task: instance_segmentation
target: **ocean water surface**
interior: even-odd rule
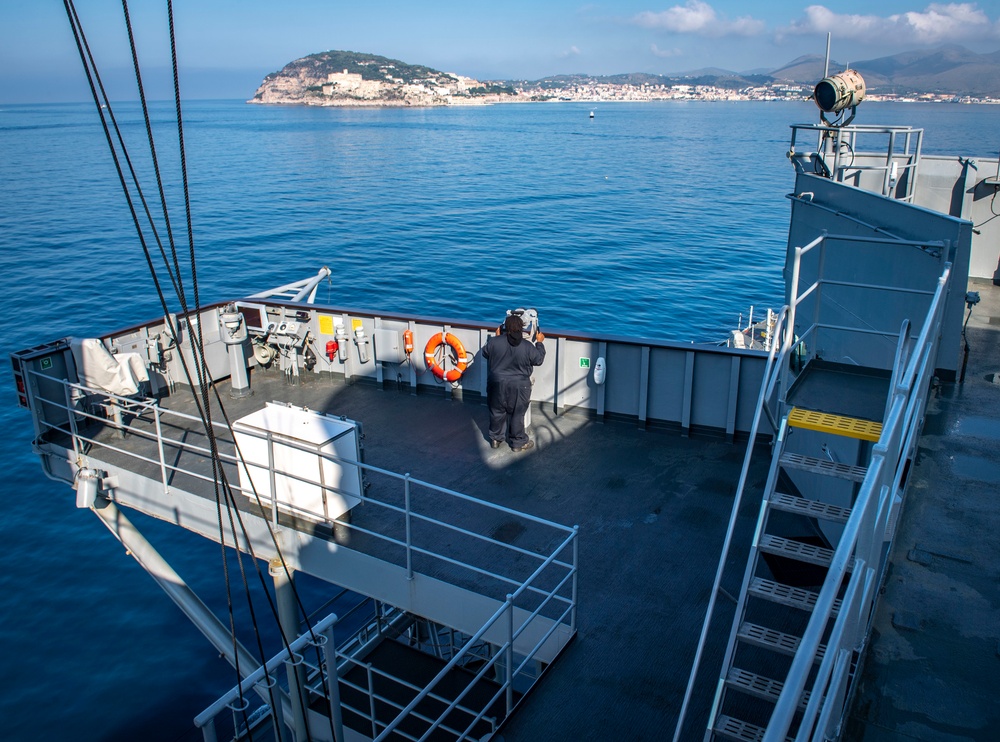
[[[507,307],[536,305],[543,327],[697,342],[721,337],[750,307],[779,306],[792,170],[786,159],[790,125],[816,119],[810,103],[539,104],[465,108],[364,110],[258,107],[235,101],[187,103],[185,128],[199,284],[205,302],[236,298],[331,268],[333,276],[319,291],[319,300],[350,308],[497,321]],[[197,739],[190,719],[234,683],[232,671],[92,515],[75,510],[72,490],[44,479],[30,447],[30,418],[16,406],[7,353],[63,336],[97,334],[161,314],[94,107],[69,104],[0,107],[0,426],[3,430],[4,512],[0,532],[8,560],[0,575],[0,647],[7,671],[0,678],[0,713],[6,739],[145,740]],[[994,156],[1000,108],[988,106],[871,104],[860,110],[865,122],[925,127],[924,153]],[[220,616],[225,614],[218,547],[143,519],[138,525]],[[153,104],[154,124],[176,240],[187,252],[171,105]],[[149,197],[154,197],[140,109],[129,103],[116,109]]]

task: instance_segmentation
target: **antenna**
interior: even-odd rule
[[[824,70],[823,79],[829,76],[830,53],[831,45],[831,41],[832,31],[827,33],[826,49]]]

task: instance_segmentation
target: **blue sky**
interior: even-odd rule
[[[185,97],[249,98],[264,75],[301,56],[329,49],[365,51],[484,79],[541,77],[561,73],[607,74],[639,71],[667,74],[713,66],[740,71],[777,67],[805,53],[823,54],[826,31],[833,31],[833,59],[846,62],[956,42],[978,52],[1000,51],[1000,2],[926,4],[915,0],[847,1],[822,5],[788,0],[690,0],[658,3],[641,0],[595,3],[549,0],[502,2],[397,2],[357,0],[348,3],[314,0],[175,0],[174,11]],[[1,0],[0,5],[0,102],[76,101],[88,95],[62,3],[52,0]],[[130,66],[120,0],[77,0],[77,8],[105,78],[119,97],[132,96],[126,87]],[[165,1],[133,0],[130,8],[151,97],[169,98]]]

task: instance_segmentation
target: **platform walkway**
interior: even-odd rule
[[[964,383],[942,384],[932,395],[889,568],[859,686],[843,739],[870,742],[908,740],[961,742],[972,740],[991,742],[1000,736],[1000,497],[1000,287],[973,278],[968,289],[980,292],[982,302],[974,308],[967,329],[970,354]]]
[[[491,450],[487,437],[488,411],[479,399],[461,401],[428,392],[414,397],[406,386],[381,389],[367,383],[346,384],[340,377],[305,376],[299,385],[286,384],[283,375],[271,371],[252,375],[253,398],[224,401],[233,420],[276,400],[362,421],[366,462],[542,518],[580,527],[578,634],[519,707],[503,732],[506,739],[582,740],[589,739],[661,740],[672,734],[694,652],[746,446],[711,438],[686,438],[671,430],[641,430],[636,421],[601,421],[571,411],[557,416],[547,407],[533,407],[531,433],[538,447],[517,454],[505,446]],[[529,547],[534,534],[515,519],[497,517],[488,529],[497,540]],[[749,483],[759,492],[766,480],[768,451],[765,447],[756,459]],[[163,404],[192,413],[190,394],[180,389]],[[749,534],[760,496],[749,496],[740,532]],[[706,715],[713,689],[709,678],[692,713]],[[131,434],[117,444],[150,446]],[[725,637],[716,637],[722,645],[709,647],[709,657],[719,657]],[[341,527],[329,530],[328,539],[343,538]],[[723,586],[736,593],[739,584]]]

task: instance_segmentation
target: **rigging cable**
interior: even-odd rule
[[[102,85],[103,104],[95,86],[94,78],[100,76],[91,55],[92,69],[83,47],[89,52],[89,46],[74,4],[72,0],[64,0],[64,6],[73,32],[74,38],[102,126],[133,222],[163,310],[168,322],[170,322],[170,312],[159,280],[149,250],[116,149],[103,110],[111,111],[111,104]],[[238,666],[238,656],[236,636],[232,631],[234,659]],[[190,372],[186,364],[181,362],[189,382],[191,382]],[[232,613],[232,602],[229,594],[227,581],[227,601]],[[242,703],[244,723],[247,723],[246,706]],[[177,338],[176,328],[171,324],[171,330]]]
[[[204,350],[204,322],[197,324],[197,342],[193,344],[200,356],[197,365],[202,402],[202,418],[210,445],[213,469],[224,573],[228,584],[228,564],[225,553],[225,537],[222,521],[222,499],[226,500],[228,520],[255,636],[262,664],[266,659],[240,548],[234,516],[238,520],[243,538],[280,634],[283,646],[290,653],[290,640],[281,624],[246,528],[240,515],[233,491],[224,472],[211,412],[209,389],[213,392],[228,429],[232,427],[217,388],[209,375]],[[196,314],[201,310],[197,273],[183,132],[183,122],[176,51],[172,3],[168,0],[167,4],[174,94],[189,251],[193,296]],[[142,80],[127,8],[127,0],[121,0],[129,29],[129,37],[137,80]],[[282,556],[281,560],[297,603],[304,614],[305,610]],[[152,143],[152,134],[147,113],[146,122],[152,157],[156,158]],[[281,556],[280,548],[268,522],[267,529],[277,552]],[[182,291],[179,296],[183,311],[188,312],[186,294]],[[307,716],[303,696],[299,694],[299,704],[303,717]],[[140,94],[143,98],[143,111],[147,110],[140,82]],[[230,614],[231,628],[235,636],[234,618]],[[324,681],[322,694],[326,697],[326,685]]]
[[[171,276],[171,281],[185,312],[187,312],[186,299],[183,291],[179,291],[179,273],[176,281],[173,276],[149,209],[138,182],[137,177],[112,109],[110,101],[100,79],[99,73],[74,5],[72,0],[64,0],[64,4],[74,35],[75,40],[102,125],[105,135],[119,178],[145,257],[168,325],[175,337],[178,337],[177,329],[174,325],[164,296],[163,291],[150,255],[148,246],[122,169],[118,154],[111,136],[103,111],[107,110],[122,149],[122,154],[128,166],[134,185],[145,210],[146,215],[161,253],[166,269]],[[221,467],[221,462],[216,444],[214,448],[213,462],[218,474],[217,488],[220,480],[224,486],[228,499],[232,499],[232,493]],[[196,360],[200,360],[198,368],[200,382],[204,379],[204,373],[207,369],[203,349],[203,337],[199,337],[199,343],[194,344],[193,352]],[[231,509],[227,507],[230,512],[230,523],[235,543],[237,543],[235,527],[232,522],[233,515],[232,510],[236,510],[236,516],[240,521],[241,530],[246,538],[246,530],[234,501]],[[228,590],[228,569],[224,564],[224,570],[227,576],[227,596],[230,606],[232,635],[234,642],[234,654],[238,659],[238,654],[235,650],[236,642],[235,632],[232,617],[232,606],[231,597]],[[201,404],[196,395],[195,400],[207,429],[210,438],[214,439],[213,427],[205,415]],[[186,176],[185,171],[185,191],[189,230],[189,246],[193,252],[193,234],[190,230],[190,204],[188,198]],[[180,359],[184,372],[193,391],[194,385],[187,364],[182,353]],[[300,609],[305,613],[304,607],[293,582],[291,582],[292,593],[295,597]],[[177,84],[175,63],[174,71],[175,77],[175,98],[179,108],[179,88]],[[248,600],[252,601],[249,594],[245,573],[241,561],[240,565],[244,580],[244,586],[247,590]],[[284,566],[284,560],[280,553],[273,533],[268,523],[268,529]],[[265,586],[264,591],[274,613],[274,608],[270,595]],[[221,406],[221,400],[215,385],[211,384],[212,389]],[[263,585],[263,577],[255,559],[254,562]],[[101,90],[101,96],[98,95],[94,82],[95,78]],[[208,406],[207,392],[203,392],[203,402]],[[258,637],[259,645],[259,630],[254,619],[254,630]],[[287,648],[288,641],[282,630],[282,639]],[[137,78],[139,74],[137,57],[133,57],[137,67]],[[202,390],[206,390],[206,384],[198,384]],[[326,684],[322,683],[323,692],[326,696]],[[179,266],[176,260],[176,252],[174,252],[175,264],[179,271]],[[259,496],[255,491],[255,496],[259,503]],[[240,552],[237,546],[236,550],[239,559]],[[312,634],[311,622],[307,620]],[[223,408],[223,414],[229,423],[228,419]],[[143,105],[145,111],[145,100],[143,96]],[[174,45],[172,49],[176,60]],[[100,103],[103,95],[104,104]],[[138,81],[141,88],[141,77]],[[221,499],[217,492],[217,500]],[[171,32],[172,30],[172,15],[171,17]],[[132,40],[130,27],[130,41]],[[163,192],[161,184],[161,198]],[[200,359],[197,355],[200,350]],[[164,200],[164,209],[166,205]],[[317,655],[319,651],[317,646]]]

